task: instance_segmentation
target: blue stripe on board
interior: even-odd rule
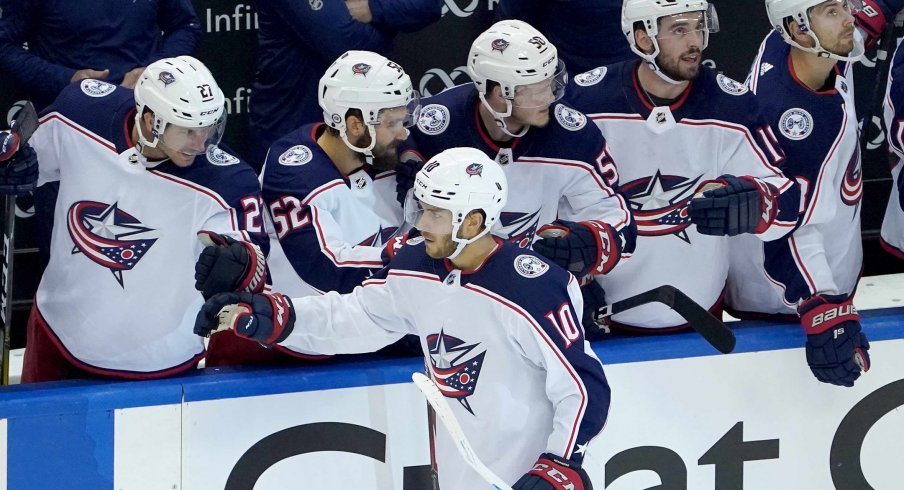
[[[91,410],[73,403],[59,409],[60,414],[32,416],[25,415],[8,420],[8,441],[9,449],[7,457],[8,477],[7,481],[9,490],[59,489],[113,490],[113,433],[114,427],[113,410]],[[80,405],[88,405],[83,401]]]

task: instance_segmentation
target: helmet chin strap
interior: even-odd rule
[[[673,85],[678,85],[684,83],[681,81],[677,81],[673,79],[664,73],[658,66],[655,61],[646,60],[649,67],[650,67],[654,74],[667,83]]]
[[[497,126],[506,134],[512,137],[521,137],[525,135],[531,127],[525,124],[520,132],[514,133],[509,130],[505,120],[506,118],[511,117],[513,106],[511,101],[507,99],[504,99],[506,106],[506,112],[500,113],[494,110],[487,101],[483,93],[479,93],[479,97],[483,105],[493,116]]]
[[[469,239],[459,238],[458,233],[460,229],[461,223],[453,225],[452,236],[452,240],[457,243],[456,249],[446,258],[451,261],[458,257],[462,251],[466,248],[466,246],[476,241],[481,238],[489,232],[489,227],[484,226],[484,230],[473,237]]]
[[[374,157],[373,156],[372,151],[376,143],[376,132],[374,127],[368,124],[366,124],[371,141],[369,145],[365,148],[359,147],[349,141],[346,130],[342,129],[340,132],[340,136],[344,143],[351,149],[356,152],[364,154],[365,158],[365,163],[372,166]]]
[[[815,46],[811,48],[807,48],[795,43],[800,49],[814,53],[818,56],[838,60],[836,61],[854,62],[858,61],[863,57],[865,50],[861,35],[857,29],[854,30],[854,46],[851,52],[846,56],[833,53],[822,47],[820,42],[815,33],[810,28],[806,31],[814,41]]]

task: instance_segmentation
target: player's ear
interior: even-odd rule
[[[485,221],[485,216],[483,212],[479,210],[474,210],[467,214],[461,227],[465,229],[466,237],[470,238],[476,235],[483,230]]]
[[[151,110],[146,110],[142,115],[142,120],[146,128],[151,128],[153,127],[154,119],[154,114]]]
[[[640,26],[635,26],[634,34],[635,38],[635,42],[638,48],[642,51],[646,53],[652,53],[654,49],[652,41],[649,36],[646,30],[642,27],[642,23]]]
[[[349,136],[356,139],[362,136],[365,132],[365,126],[361,117],[355,114],[351,114],[346,116],[346,131]]]
[[[792,39],[802,46],[808,47],[814,42],[808,33],[806,27],[802,26],[795,21],[791,20],[786,20],[787,24],[788,32],[790,32]]]

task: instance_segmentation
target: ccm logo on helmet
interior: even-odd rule
[[[200,113],[200,116],[203,116],[215,113],[219,110],[219,108],[208,111],[205,111]]]

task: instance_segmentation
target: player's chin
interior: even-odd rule
[[[179,167],[187,167],[191,165],[194,161],[197,155],[180,152],[176,152],[173,156],[172,154],[170,159]]]

